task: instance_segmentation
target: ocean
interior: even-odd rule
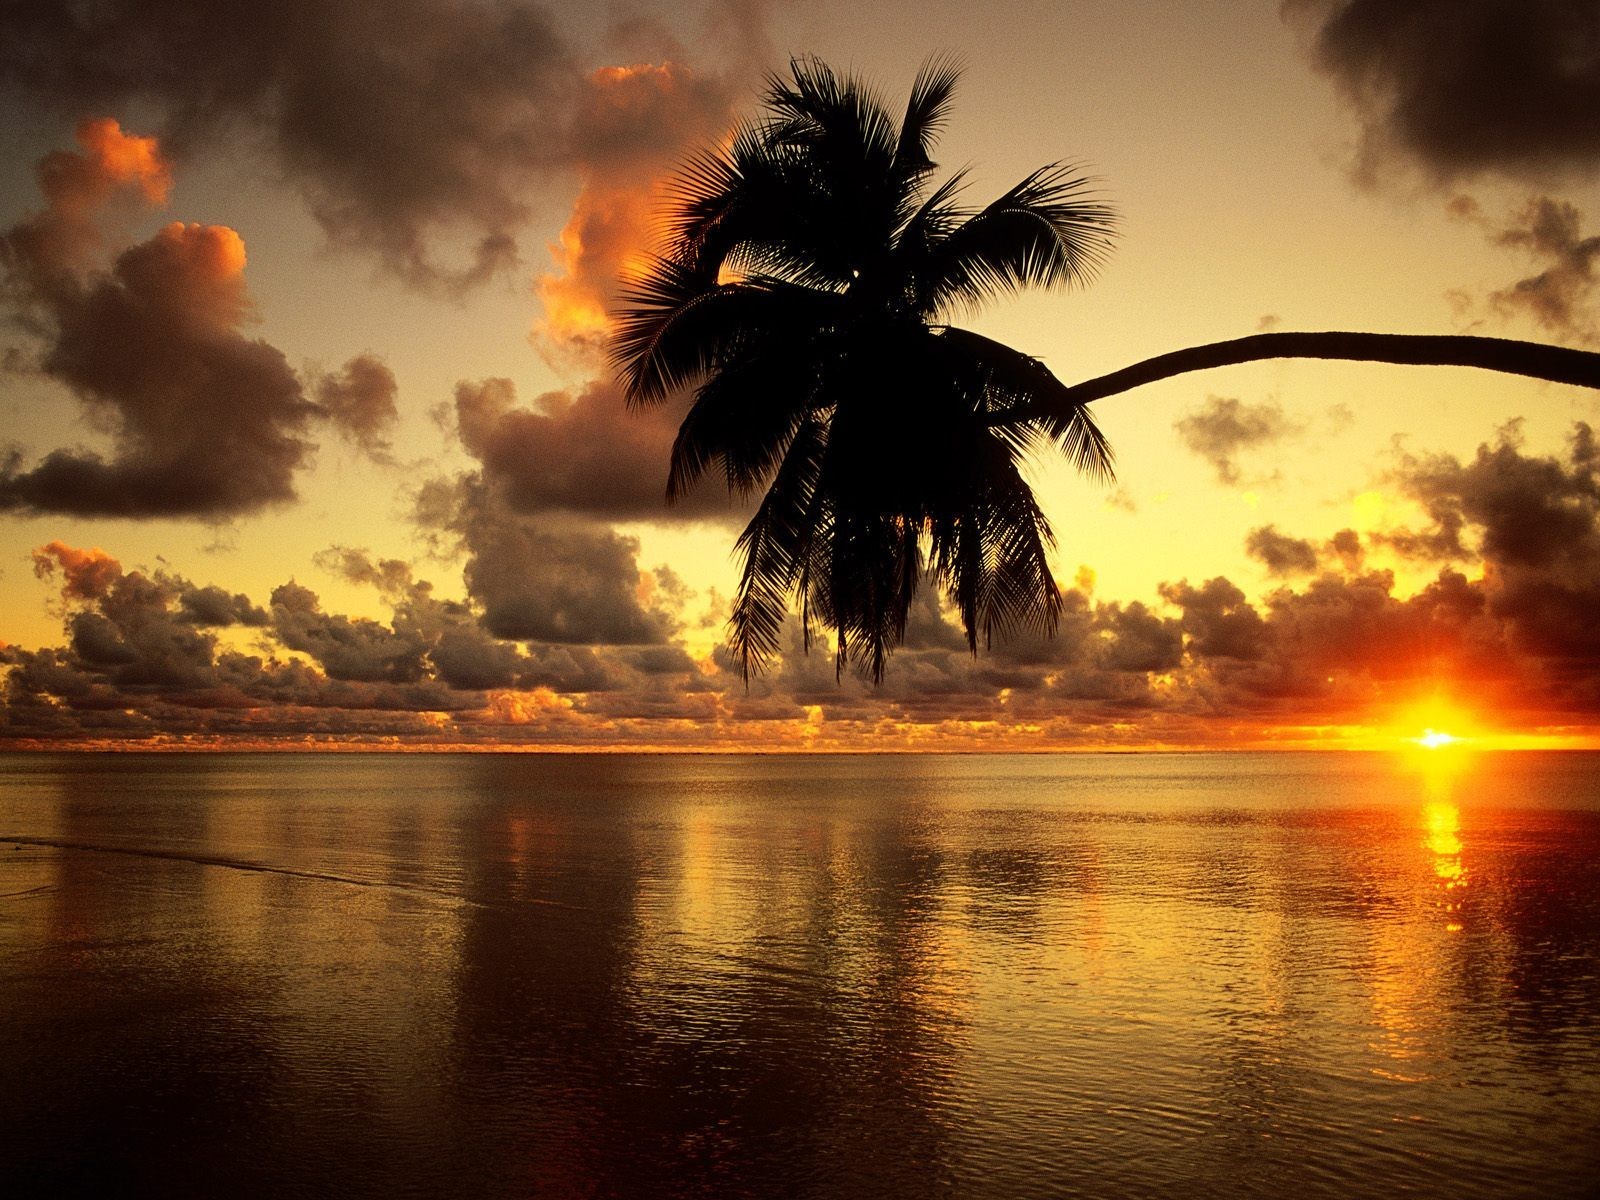
[[[1600,754],[1466,752],[1006,756],[0,755],[0,1158],[7,1196],[474,1197],[1576,1197],[1600,1194]]]

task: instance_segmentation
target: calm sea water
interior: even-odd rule
[[[1195,1197],[1562,1197],[1600,1194],[1600,756],[1440,755],[1219,755],[1034,757],[0,756],[0,1170],[6,1195],[312,1196]]]

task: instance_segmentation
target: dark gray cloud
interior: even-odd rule
[[[513,383],[503,378],[459,383],[454,394],[457,431],[463,447],[482,464],[482,475],[509,509],[519,514],[566,513],[615,520],[736,520],[743,512],[711,481],[670,508],[665,499],[667,474],[681,408],[672,404],[631,412],[626,406],[620,387],[610,380],[595,380],[575,393],[558,392],[543,394],[532,408],[519,406]]]
[[[380,5],[316,0],[198,4],[190,0],[109,0],[89,6],[19,0],[0,9],[0,82],[15,94],[75,118],[136,107],[158,112],[163,143],[179,156],[223,141],[257,140],[271,152],[286,176],[302,188],[312,211],[334,241],[375,253],[389,270],[416,284],[466,285],[483,279],[516,260],[515,231],[527,217],[526,187],[563,157],[563,114],[576,83],[576,68],[543,7],[515,0],[490,5],[459,0],[394,0]],[[444,238],[464,243],[455,262],[438,250]]]
[[[311,392],[332,427],[374,461],[383,464],[393,464],[390,435],[398,417],[396,377],[386,363],[372,353],[364,353],[349,360],[338,372],[316,376]]]
[[[375,587],[394,612],[389,630],[396,648],[403,646],[431,663],[434,675],[452,689],[472,690],[511,687],[537,668],[515,645],[497,639],[483,629],[477,614],[468,604],[437,598],[430,582],[415,579],[410,564],[394,559],[374,560],[364,552],[346,547],[334,547],[315,556],[318,564],[352,582]]]
[[[81,153],[60,152],[45,159],[40,171],[49,206],[0,235],[0,260],[8,293],[46,342],[39,369],[69,390],[113,441],[111,457],[79,449],[55,449],[29,469],[15,453],[0,471],[0,509],[116,516],[235,515],[292,499],[294,474],[312,448],[302,435],[313,412],[281,351],[240,332],[249,311],[243,242],[227,227],[171,223],[147,241],[122,251],[108,273],[79,272],[87,251],[99,242],[95,216],[118,191],[164,187],[164,168],[152,144],[122,134],[112,122],[97,122],[80,129]]]
[[[1275,526],[1270,524],[1250,530],[1245,541],[1246,552],[1262,564],[1270,575],[1281,576],[1310,573],[1317,569],[1319,558],[1317,548],[1308,540],[1281,533]]]
[[[1556,663],[1600,665],[1600,626],[1593,614],[1600,611],[1600,457],[1592,427],[1582,422],[1574,424],[1565,455],[1530,455],[1523,451],[1520,422],[1504,427],[1494,442],[1481,445],[1472,459],[1464,462],[1450,455],[1406,456],[1395,474],[1395,482],[1424,508],[1432,525],[1392,540],[1397,549],[1438,557],[1478,558],[1491,566],[1484,587],[1489,613],[1503,620],[1523,649]]]
[[[418,641],[374,620],[323,613],[316,593],[292,581],[275,588],[270,599],[274,633],[285,647],[308,654],[331,679],[348,681],[412,683],[424,677],[424,646]]]
[[[1600,258],[1600,236],[1582,236],[1582,213],[1573,203],[1538,196],[1529,201],[1506,228],[1497,232],[1494,239],[1501,245],[1524,250],[1542,266],[1539,271],[1491,294],[1490,303],[1502,314],[1527,316],[1550,334],[1563,341],[1590,344],[1600,341],[1600,313],[1595,309],[1596,265]]]
[[[1245,479],[1239,458],[1249,452],[1264,449],[1299,434],[1302,429],[1300,424],[1288,418],[1276,401],[1250,405],[1236,398],[1211,395],[1200,407],[1174,422],[1174,428],[1184,446],[1211,465],[1220,483],[1236,487]]]
[[[31,466],[17,447],[0,459],[0,510],[120,517],[234,517],[295,499],[294,474],[307,464],[314,446],[306,435],[313,420],[325,419],[375,458],[388,458],[385,432],[395,419],[393,375],[376,357],[363,354],[317,384],[319,404],[306,399],[301,380],[278,349],[243,332],[254,314],[244,279],[246,252],[242,239],[229,227],[171,222],[146,241],[122,250],[104,270],[96,264],[106,250],[100,222],[117,203],[160,203],[171,180],[156,140],[125,133],[114,120],[98,119],[78,128],[79,150],[52,152],[38,166],[46,206],[0,234],[0,298],[10,302],[20,326],[38,341],[36,371],[65,388],[81,405],[92,427],[110,438],[110,453],[72,446],[50,450]]]
[[[1264,621],[1239,587],[1225,578],[1217,577],[1196,588],[1185,581],[1160,585],[1160,593],[1163,599],[1180,610],[1182,628],[1192,652],[1205,658],[1229,658],[1244,661],[1260,659],[1265,655],[1267,635]]]
[[[46,374],[64,384],[111,433],[114,448],[110,458],[89,450],[58,449],[27,471],[11,468],[0,474],[0,507],[41,512],[123,516],[236,515],[294,499],[293,477],[312,447],[303,434],[311,411],[281,351],[238,332],[245,296],[235,263],[242,268],[242,249],[229,229],[174,224],[120,256],[110,274],[55,297],[51,306],[56,336],[42,363]]]
[[[641,145],[678,146],[685,123],[663,120],[660,107],[595,102],[607,81],[593,74],[558,23],[569,15],[583,21],[582,36],[602,32],[592,9],[509,0],[384,0],[282,0],[267,5],[239,0],[102,0],[92,5],[16,0],[0,8],[0,87],[25,102],[75,119],[107,112],[155,113],[163,143],[179,158],[218,146],[260,148],[300,192],[333,243],[372,254],[388,272],[416,286],[451,289],[475,286],[517,262],[531,203],[551,176],[589,162],[592,155],[639,154]],[[711,27],[699,41],[719,66],[718,81],[745,77],[763,44],[759,4],[710,4]],[[684,48],[655,22],[635,17],[615,28],[618,49],[682,55]],[[697,107],[724,114],[728,82],[696,81]],[[696,123],[695,137],[717,131]]]
[[[1398,163],[1414,165],[1439,182],[1490,173],[1521,180],[1593,175],[1600,166],[1600,27],[1593,0],[1286,0],[1284,12],[1310,21],[1314,62],[1334,80],[1363,123],[1358,172],[1370,180]]]
[[[665,642],[676,621],[658,604],[647,599],[650,583],[638,566],[638,542],[591,518],[559,513],[524,515],[508,503],[495,480],[475,471],[450,479],[431,480],[420,492],[415,516],[422,531],[446,549],[465,556],[464,578],[470,598],[481,611],[484,628],[500,639],[568,644],[639,645]]]
[[[61,585],[65,643],[41,650],[7,649],[0,736],[16,743],[200,735],[662,745],[773,737],[860,746],[1027,736],[1050,742],[1161,741],[1182,744],[1258,738],[1263,730],[1369,724],[1415,700],[1420,688],[1446,687],[1508,728],[1592,724],[1600,714],[1600,447],[1588,425],[1577,424],[1561,454],[1529,454],[1513,425],[1467,460],[1441,454],[1403,457],[1389,482],[1421,505],[1431,524],[1412,533],[1424,558],[1448,543],[1467,567],[1447,566],[1415,594],[1398,593],[1394,572],[1362,567],[1363,540],[1347,529],[1320,543],[1272,530],[1302,567],[1314,556],[1317,573],[1253,599],[1226,577],[1163,584],[1158,603],[1096,601],[1087,575],[1064,593],[1057,636],[1021,635],[975,657],[932,591],[918,598],[906,643],[881,687],[836,670],[826,644],[804,653],[798,621],[791,620],[778,666],[747,689],[724,653],[697,662],[673,630],[700,602],[670,570],[640,571],[635,548],[606,527],[488,509],[481,477],[451,482],[445,534],[467,551],[473,595],[465,602],[440,599],[405,563],[339,547],[318,556],[318,565],[377,592],[391,612],[386,621],[329,613],[309,590],[291,583],[274,592],[269,626],[250,600],[159,572],[125,571],[109,554],[53,543],[38,550],[38,570]],[[228,649],[248,630],[260,653]],[[572,571],[569,555],[599,572]],[[282,657],[289,646],[311,662]]]

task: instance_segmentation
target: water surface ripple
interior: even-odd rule
[[[1438,754],[776,757],[632,756],[0,756],[0,1147],[8,1195],[471,1197],[1585,1197],[1600,1180],[1600,755],[1464,753]]]

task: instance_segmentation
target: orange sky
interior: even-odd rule
[[[1386,746],[1448,722],[1479,745],[1595,745],[1600,700],[1600,533],[1593,393],[1466,371],[1271,362],[1166,381],[1096,406],[1119,455],[1118,484],[1100,489],[1043,460],[1033,478],[1058,535],[1057,577],[1071,582],[1059,636],[968,655],[948,614],[927,595],[882,687],[835,677],[831,652],[792,653],[747,690],[720,650],[740,511],[710,491],[672,512],[660,501],[675,416],[628,414],[603,362],[604,321],[620,271],[647,249],[665,178],[685,156],[754,111],[762,73],[803,52],[864,72],[898,105],[919,62],[939,51],[959,52],[966,72],[939,160],[983,200],[1049,160],[1081,162],[1122,214],[1119,250],[1090,290],[1012,298],[972,315],[972,327],[1037,355],[1069,383],[1168,349],[1275,328],[1491,333],[1589,345],[1596,327],[1587,214],[1600,148],[1579,96],[1523,55],[1524,79],[1444,70],[1427,41],[1337,0],[1274,6],[999,2],[974,21],[970,4],[631,4],[600,27],[557,4],[496,3],[435,37],[436,0],[406,0],[379,26],[356,4],[314,5],[305,21],[278,23],[254,10],[193,76],[163,69],[178,33],[135,5],[109,4],[90,26],[65,13],[7,38],[0,258],[7,280],[0,405],[14,452],[0,479],[0,746],[495,745],[597,749],[1009,749]],[[1470,35],[1482,5],[1422,6]],[[1529,28],[1559,48],[1568,30]]]

